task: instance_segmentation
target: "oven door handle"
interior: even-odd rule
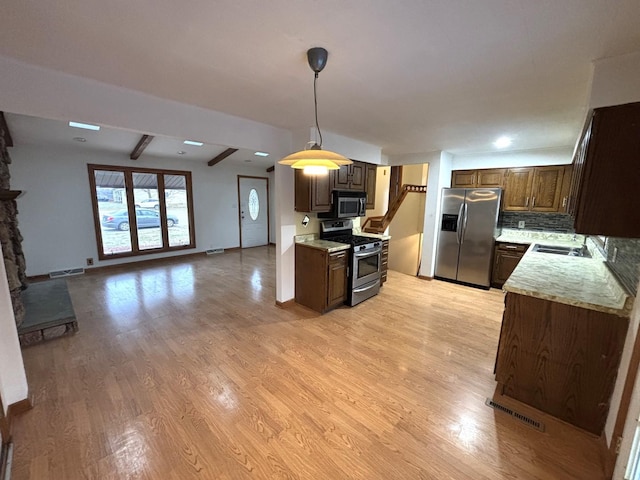
[[[354,253],[354,257],[361,257],[372,256],[378,254],[380,254],[382,250],[381,248],[377,248],[377,249],[358,253]]]
[[[361,288],[353,289],[352,293],[360,293],[369,290],[378,286],[380,284],[377,282],[373,284],[366,287]]]

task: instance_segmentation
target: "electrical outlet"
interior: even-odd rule
[[[611,258],[611,263],[615,263],[617,258],[618,248],[616,247],[614,247],[613,251],[612,260]]]
[[[518,224],[518,228],[521,229],[525,228],[525,221],[519,221]]]
[[[93,258],[87,258],[86,261],[86,265],[88,266],[92,266],[94,265],[94,261]]]

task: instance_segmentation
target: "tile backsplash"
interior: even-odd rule
[[[607,259],[606,264],[620,282],[632,295],[637,296],[638,283],[640,279],[640,239],[635,239],[608,237],[605,244],[605,250]]]
[[[498,227],[503,228],[518,228],[518,223],[524,220],[525,224],[524,229],[536,231],[548,231],[560,233],[574,233],[573,223],[573,219],[569,214],[551,213],[519,212],[500,212],[498,223]]]

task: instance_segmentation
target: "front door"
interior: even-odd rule
[[[256,177],[238,176],[239,213],[240,219],[240,239],[241,247],[244,248],[267,245],[269,236],[268,225],[269,212],[268,203],[268,178]]]

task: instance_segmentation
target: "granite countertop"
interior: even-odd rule
[[[501,234],[495,240],[496,242],[522,244],[532,244],[536,243],[546,245],[562,246],[575,247],[579,247],[583,245],[585,241],[585,236],[577,234],[568,234],[527,230],[513,229],[503,229]]]
[[[520,294],[626,317],[630,316],[634,298],[625,291],[605,265],[602,257],[588,241],[593,258],[565,256],[546,253],[532,252],[533,244],[542,242],[534,240],[516,268],[503,287],[504,291]]]
[[[303,243],[309,247],[327,251],[327,252],[332,253],[339,251],[345,250],[349,250],[351,248],[349,244],[342,243],[325,240],[318,239],[316,234],[308,234],[304,235],[298,235],[294,236],[295,243]]]

